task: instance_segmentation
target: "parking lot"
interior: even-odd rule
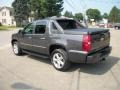
[[[100,62],[96,64],[88,64],[90,65],[82,64],[72,64],[71,69],[66,72],[62,72],[55,70],[51,64],[50,60],[46,60],[41,58],[36,57],[27,55],[21,56],[15,56],[12,51],[10,43],[11,35],[13,33],[17,31],[18,30],[10,31],[1,31],[0,34],[0,90],[120,90],[120,39],[120,30],[116,30],[112,29],[110,30],[111,34],[111,40],[112,52],[106,61]]]

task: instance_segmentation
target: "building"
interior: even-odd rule
[[[2,25],[11,26],[16,26],[16,22],[15,21],[13,12],[13,8],[4,6],[5,7],[0,7],[0,22]]]

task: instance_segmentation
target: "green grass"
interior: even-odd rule
[[[16,28],[15,26],[0,26],[0,31],[3,30],[1,31],[6,30],[10,30]]]

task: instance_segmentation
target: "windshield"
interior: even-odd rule
[[[76,29],[85,28],[85,27],[76,21],[74,20],[57,20],[57,21],[59,24],[64,30],[69,29]]]

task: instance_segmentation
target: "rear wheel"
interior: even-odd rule
[[[65,50],[61,49],[57,49],[53,51],[51,55],[51,60],[53,65],[57,70],[64,71],[68,69],[70,65],[70,62],[68,60],[68,56]]]
[[[12,46],[14,54],[17,55],[22,55],[22,50],[19,46],[17,41],[16,41],[14,42],[13,42]]]

